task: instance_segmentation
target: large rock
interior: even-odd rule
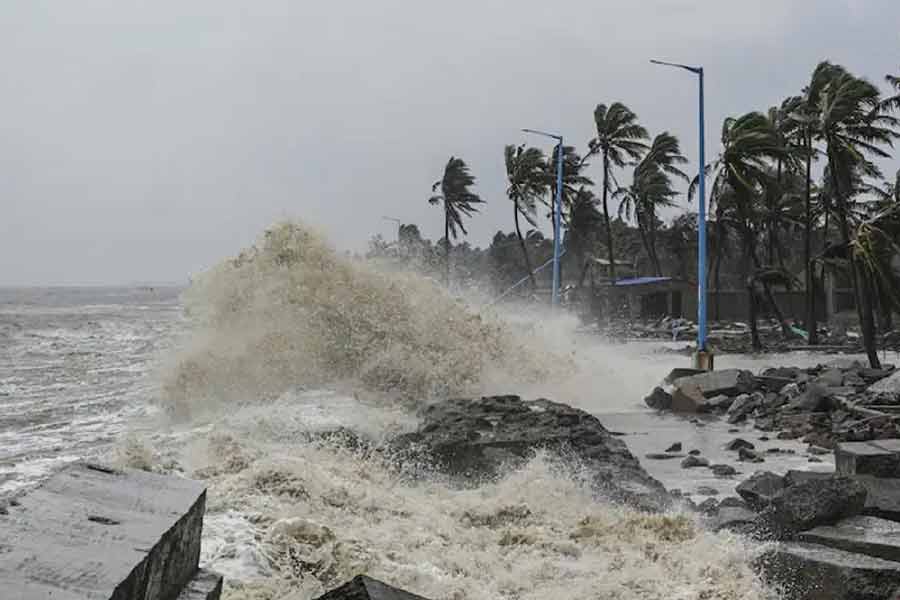
[[[661,387],[655,387],[651,393],[644,400],[648,407],[658,410],[667,410],[671,408],[673,399],[671,394],[670,394]]]
[[[717,371],[711,371],[680,378],[673,382],[676,388],[691,384],[696,385],[707,399],[720,395],[735,396],[753,391],[756,382],[751,372],[737,369],[728,369]]]
[[[197,574],[206,495],[203,483],[176,477],[169,477],[138,471],[123,471],[87,464],[75,464],[54,475],[42,485],[12,502],[0,519],[0,597],[33,600],[51,598],[55,600],[114,599],[168,600],[176,597]],[[218,586],[209,576],[195,582],[198,593],[206,588],[206,598],[216,598]]]
[[[900,524],[891,521],[869,516],[859,516],[844,520],[834,525],[817,527],[809,531],[800,533],[798,539],[805,542],[814,543],[845,551],[858,553],[891,561],[900,562]]]
[[[591,473],[594,486],[598,492],[616,501],[622,501],[645,510],[664,510],[676,501],[661,484],[644,470],[622,441],[606,430],[597,418],[581,410],[547,400],[523,401],[519,396],[494,396],[474,400],[462,399],[449,400],[429,406],[423,412],[421,425],[417,431],[399,436],[391,442],[392,449],[402,460],[406,455],[418,463],[423,458],[430,459],[431,467],[450,475],[462,484],[470,484],[508,472],[509,467],[528,461],[538,450],[569,454]]]
[[[837,472],[842,475],[870,475],[889,478],[900,477],[900,439],[886,439],[866,442],[847,442],[839,444],[835,450],[835,462]]]
[[[756,563],[766,582],[783,590],[783,600],[893,600],[900,585],[900,563],[861,555],[814,544],[798,542],[778,545],[764,554]]]
[[[707,412],[708,408],[708,403],[707,399],[699,385],[690,381],[680,380],[678,381],[671,395],[670,409],[676,412]]]
[[[868,391],[874,393],[881,394],[900,395],[900,370],[887,377],[881,379],[869,386]],[[867,373],[865,370],[860,374],[865,378]],[[870,374],[875,375],[875,373],[871,373]]]
[[[766,471],[758,471],[742,482],[735,488],[736,492],[746,501],[749,506],[757,510],[761,510],[771,504],[774,499],[783,492],[785,487],[784,478],[776,474]]]
[[[823,525],[833,524],[840,520],[858,515],[864,510],[867,491],[859,482],[849,478],[836,477],[827,479],[814,479],[784,488],[783,492],[773,498],[764,513],[765,519],[776,533],[782,537]]]
[[[423,597],[407,592],[366,576],[360,575],[349,582],[322,595],[316,600],[427,600]]]

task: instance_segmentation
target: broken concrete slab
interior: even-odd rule
[[[758,510],[761,510],[770,504],[774,498],[782,493],[785,487],[784,478],[774,473],[766,471],[757,471],[746,480],[740,483],[735,489],[742,499],[746,501],[748,505]]]
[[[894,598],[900,583],[900,563],[803,542],[779,544],[755,561],[766,582],[783,590],[785,600],[870,600]]]
[[[194,576],[185,586],[176,600],[219,600],[222,589],[223,577],[217,573],[203,569],[199,569]]]
[[[830,526],[821,526],[799,534],[798,539],[805,542],[814,543],[845,551],[858,553],[891,561],[900,562],[900,524],[876,517],[866,516],[857,516]]]
[[[830,525],[859,514],[864,510],[867,491],[864,486],[854,479],[845,477],[835,477],[826,479],[814,479],[784,488],[782,493],[774,496],[764,512],[764,516],[774,532],[783,537],[797,532],[806,531],[822,525]]]
[[[837,472],[842,475],[870,475],[889,478],[900,477],[900,439],[887,439],[862,442],[848,442],[840,443],[835,450],[835,462]]]
[[[866,502],[862,514],[880,517],[900,522],[900,479],[890,478],[884,478],[867,475],[853,477],[866,488],[867,492]]]
[[[787,487],[815,479],[828,479],[835,476],[835,472],[833,472],[798,470],[789,470],[784,477],[784,486]]]
[[[676,412],[688,412],[693,413],[705,411],[707,400],[698,384],[681,379],[677,384],[671,395],[670,409]]]
[[[753,391],[755,384],[755,379],[751,372],[737,369],[726,369],[719,371],[711,371],[684,377],[674,380],[674,384],[676,388],[689,384],[696,385],[707,399],[720,395],[735,396]]]
[[[25,600],[41,600],[51,597],[55,600],[139,598],[143,600],[165,600],[176,596],[197,571],[206,494],[204,484],[195,481],[130,470],[122,471],[81,463],[67,467],[8,507],[8,514],[0,516],[0,586],[5,596]]]
[[[900,394],[900,371],[899,371],[877,381],[868,387],[868,391],[873,393],[890,394]],[[866,377],[864,373],[862,377]]]
[[[361,575],[343,585],[320,596],[317,600],[427,600],[425,598],[391,586],[378,580]]]

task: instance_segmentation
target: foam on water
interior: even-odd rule
[[[256,246],[197,279],[185,298],[192,325],[183,349],[163,370],[162,402],[172,428],[165,434],[148,427],[142,440],[133,438],[117,451],[119,463],[200,477],[210,484],[203,561],[226,575],[228,599],[307,600],[363,571],[433,599],[630,598],[661,599],[757,599],[774,597],[750,570],[749,560],[760,548],[728,534],[709,534],[686,515],[646,515],[594,498],[582,479],[559,467],[558,457],[539,455],[524,467],[476,489],[457,489],[438,476],[412,476],[377,451],[355,450],[323,441],[313,433],[345,426],[378,443],[417,424],[410,406],[450,395],[500,392],[543,395],[597,412],[632,410],[666,367],[666,361],[645,361],[642,350],[576,341],[574,319],[521,309],[507,318],[449,297],[434,283],[410,273],[387,273],[335,253],[319,236],[297,224],[282,224],[269,231]]]

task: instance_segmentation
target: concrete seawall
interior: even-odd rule
[[[4,600],[216,600],[221,590],[221,576],[198,569],[206,491],[204,485],[195,481],[130,470],[121,471],[100,466],[79,463],[65,469],[31,492],[11,501],[0,513],[0,588]]]

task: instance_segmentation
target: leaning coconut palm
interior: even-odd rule
[[[606,241],[611,276],[615,281],[615,258],[611,224],[608,206],[608,195],[613,192],[614,173],[613,167],[623,168],[628,161],[638,161],[647,149],[646,141],[649,137],[645,128],[638,124],[637,115],[622,103],[616,102],[608,107],[604,104],[599,104],[594,111],[594,119],[598,136],[589,142],[589,155],[599,154],[602,158],[603,179],[602,184],[602,200],[606,232]]]
[[[435,205],[443,203],[445,220],[445,281],[449,285],[450,278],[450,266],[449,259],[451,243],[450,238],[456,239],[460,231],[465,236],[467,232],[463,223],[463,217],[470,217],[479,210],[473,205],[484,202],[478,195],[470,191],[470,187],[475,184],[476,179],[470,172],[468,167],[462,159],[451,156],[445,167],[442,179],[434,183],[432,187],[432,192],[441,192],[429,197],[429,203]]]
[[[764,216],[762,197],[768,181],[768,164],[784,156],[784,151],[766,116],[757,112],[751,112],[736,118],[728,118],[724,121],[721,135],[722,151],[713,163],[707,169],[712,174],[710,205],[727,200],[716,219],[729,224],[739,236],[742,246],[742,277],[748,292],[748,314],[753,348],[758,351],[762,348],[756,321],[756,298],[754,272],[758,226]],[[689,188],[689,198],[694,194],[697,182],[696,177]]]
[[[884,147],[892,145],[892,141],[897,135],[893,128],[897,125],[896,119],[883,112],[878,88],[867,81],[856,77],[842,68],[829,65],[830,78],[823,88],[818,100],[819,130],[826,149],[828,170],[835,198],[832,208],[844,245],[849,246],[851,242],[852,203],[855,185],[854,178],[861,174],[871,176],[879,175],[877,169],[866,156],[888,157]],[[880,366],[876,349],[873,309],[866,279],[860,270],[853,252],[848,255],[851,276],[865,349],[872,368]]]
[[[521,232],[519,217],[523,216],[532,227],[536,226],[535,218],[536,202],[540,200],[546,195],[548,188],[548,182],[546,176],[546,162],[543,152],[537,148],[526,148],[522,145],[516,147],[512,145],[506,145],[504,154],[508,185],[506,191],[514,206],[514,218],[516,233],[532,288],[536,289],[536,283],[525,241]]]
[[[666,131],[655,137],[648,151],[635,167],[631,186],[627,188],[619,188],[612,197],[619,200],[619,215],[634,219],[637,223],[642,242],[657,276],[662,275],[661,267],[656,248],[657,210],[662,207],[674,207],[677,193],[673,186],[672,176],[688,181],[688,176],[678,167],[689,162],[681,153],[677,138]]]

